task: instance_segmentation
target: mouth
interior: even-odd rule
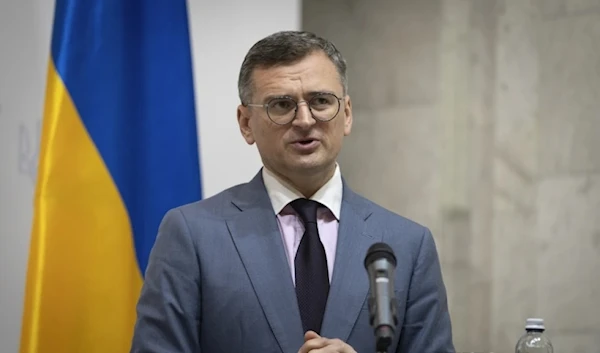
[[[294,141],[291,145],[297,150],[304,153],[307,153],[315,151],[319,146],[320,142],[319,140],[311,138],[305,138],[307,139],[302,139]]]
[[[318,141],[318,140],[310,138],[305,139],[299,140],[298,140],[293,143],[298,144],[305,146],[309,145],[314,142]]]

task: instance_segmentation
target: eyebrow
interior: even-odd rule
[[[263,101],[265,103],[272,99],[277,98],[289,98],[296,99],[294,94],[270,94],[265,97]],[[317,95],[327,93],[332,94],[337,96],[338,94],[331,90],[319,90],[317,91],[311,91],[306,94],[307,97],[311,98]]]

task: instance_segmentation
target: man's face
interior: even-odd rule
[[[350,135],[352,124],[351,102],[349,96],[343,97],[343,88],[336,67],[323,52],[318,51],[311,54],[296,63],[268,68],[260,68],[253,71],[254,92],[251,103],[266,104],[273,97],[289,96],[298,102],[308,101],[320,92],[330,92],[341,98],[339,111],[333,120],[325,122],[314,120],[307,103],[299,103],[295,119],[286,125],[277,125],[269,119],[265,108],[238,106],[238,122],[243,136],[248,144],[256,143],[263,162],[270,170],[287,177],[298,175],[312,175],[332,170],[342,145],[343,136]]]

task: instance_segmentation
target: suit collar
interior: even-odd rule
[[[277,213],[276,208],[270,198],[264,181],[262,168],[249,182],[234,189],[231,200],[232,203],[238,210],[243,211],[254,207],[271,209],[273,215]],[[343,210],[344,205],[353,209],[362,220],[366,220],[372,213],[372,204],[367,200],[357,194],[350,188],[345,179],[340,173],[339,179],[342,187],[341,200],[339,214],[337,217],[340,221],[343,216]]]
[[[240,211],[227,220],[227,226],[241,260],[247,272],[261,307],[282,352],[297,352],[303,343],[302,325],[293,284],[285,251],[277,221],[260,172],[250,182],[232,189],[232,204]]]
[[[288,183],[280,179],[272,172],[265,167],[261,169],[263,181],[273,207],[275,214],[279,214],[289,203],[299,198],[305,198],[300,192]],[[331,178],[318,190],[309,199],[317,201],[328,208],[339,221],[340,217],[343,189],[343,185],[339,165],[336,164],[335,172]]]
[[[374,243],[382,240],[382,234],[372,234],[367,226],[367,219],[372,215],[372,206],[370,202],[355,193],[344,183],[344,192],[333,276],[323,322],[321,334],[326,337],[337,338],[347,341],[359,315],[367,297],[369,289],[369,283],[368,276],[363,264],[363,260],[370,246]]]
[[[263,181],[263,174],[259,172],[250,182],[233,189],[231,202],[240,211],[227,221],[227,226],[242,261],[277,342],[284,353],[297,352],[303,343],[302,325],[297,302],[296,295],[279,229],[270,199]],[[353,192],[341,177],[343,190],[339,231],[334,270],[322,328],[322,336],[347,340],[355,324],[368,293],[369,286],[368,277],[363,265],[363,259],[370,245],[380,240],[368,231],[366,221],[372,213],[371,203]]]

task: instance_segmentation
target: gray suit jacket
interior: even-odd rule
[[[165,215],[152,251],[137,309],[137,318],[131,351],[137,353],[247,353],[297,353],[303,342],[303,333],[295,291],[278,225],[260,173],[249,183],[236,186],[207,199],[171,210]],[[374,332],[369,323],[367,296],[369,289],[368,277],[363,262],[367,250],[374,242],[384,242],[390,245],[396,254],[395,291],[399,309],[399,331],[389,352],[416,353],[454,352],[446,294],[434,241],[428,229],[382,208],[353,192],[344,182],[339,235],[332,281],[321,333],[325,337],[341,339],[349,344],[359,353],[375,352]]]

